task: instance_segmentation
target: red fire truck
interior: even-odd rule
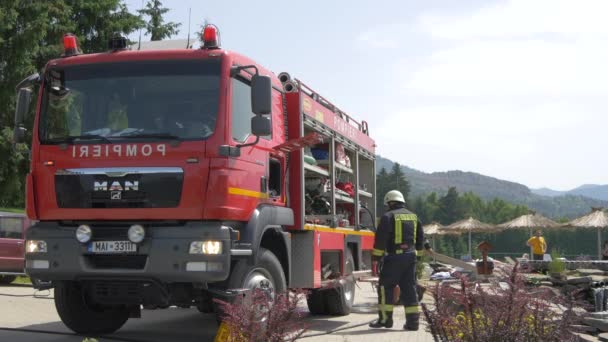
[[[38,222],[26,231],[26,273],[55,289],[55,306],[64,324],[77,333],[110,333],[120,328],[129,318],[140,317],[140,308],[197,307],[203,312],[213,311],[213,297],[228,299],[246,289],[260,288],[272,294],[292,288],[312,289],[307,302],[312,313],[342,315],[349,314],[355,296],[355,278],[370,268],[375,213],[375,146],[365,122],[359,123],[303,83],[284,73],[276,75],[247,57],[220,48],[217,27],[208,24],[204,29],[201,49],[128,50],[125,38],[113,38],[106,53],[82,54],[73,35],[64,35],[64,54],[46,65],[42,75],[32,75],[19,84],[15,120],[15,142],[23,141],[26,131],[23,124],[34,89],[39,87],[32,136],[31,169],[27,177],[27,215]]]

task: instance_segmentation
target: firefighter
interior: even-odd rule
[[[405,307],[406,322],[403,329],[414,331],[418,330],[420,310],[416,286],[416,268],[417,254],[422,253],[424,245],[424,238],[422,226],[416,215],[405,208],[405,200],[400,191],[392,190],[387,193],[384,198],[384,204],[388,206],[388,211],[382,216],[380,224],[376,232],[374,246],[372,254],[372,272],[377,275],[379,262],[382,262],[379,278],[378,292],[379,310],[379,319],[368,325],[372,328],[391,328],[394,322],[392,317],[394,302],[393,292],[396,286],[400,286],[400,301]]]

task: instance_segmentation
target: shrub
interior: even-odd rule
[[[550,274],[560,274],[564,272],[565,272],[566,267],[565,263],[561,259],[560,261],[561,255],[558,250],[553,249],[555,250],[552,250],[551,255],[552,260],[549,264],[548,266],[548,270]]]
[[[256,289],[245,296],[237,297],[233,303],[216,300],[219,305],[223,322],[228,326],[230,334],[228,340],[232,342],[252,342],[265,341],[274,342],[293,341],[299,337],[306,331],[307,327],[301,320],[304,314],[298,310],[298,304],[303,295],[307,295],[305,291],[299,290],[277,294],[272,299],[265,290]]]
[[[506,270],[508,277],[504,283],[492,282],[484,287],[481,283],[468,281],[463,277],[455,288],[448,284],[439,284],[431,291],[434,301],[432,305],[422,304],[423,313],[428,323],[428,328],[436,341],[475,342],[504,341],[546,342],[579,341],[570,330],[571,325],[579,321],[580,317],[574,310],[575,300],[556,293],[550,288],[527,287],[519,274],[515,265],[512,270]]]

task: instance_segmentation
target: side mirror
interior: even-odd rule
[[[25,134],[26,130],[24,127],[20,126],[16,126],[14,129],[13,134],[13,143],[18,144],[16,143],[21,143],[25,142]]]
[[[24,142],[25,138],[25,132],[26,130],[23,126],[24,121],[26,116],[29,111],[29,108],[32,96],[32,90],[28,88],[20,88],[17,94],[17,101],[16,105],[14,125],[13,138],[13,143],[20,143]]]
[[[269,136],[272,132],[271,122],[269,118],[265,116],[257,115],[251,119],[251,131],[253,135],[258,136]]]
[[[252,112],[258,115],[265,115],[270,114],[272,109],[271,92],[272,88],[271,83],[271,78],[268,76],[262,76],[257,74],[252,76],[251,83],[251,90]]]
[[[27,88],[20,88],[17,94],[17,99],[15,115],[15,126],[23,124],[25,117],[29,110],[29,107],[32,95],[32,90]]]

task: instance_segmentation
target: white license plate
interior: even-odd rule
[[[96,241],[90,243],[88,247],[88,251],[94,253],[132,253],[137,252],[137,245],[129,241]]]

